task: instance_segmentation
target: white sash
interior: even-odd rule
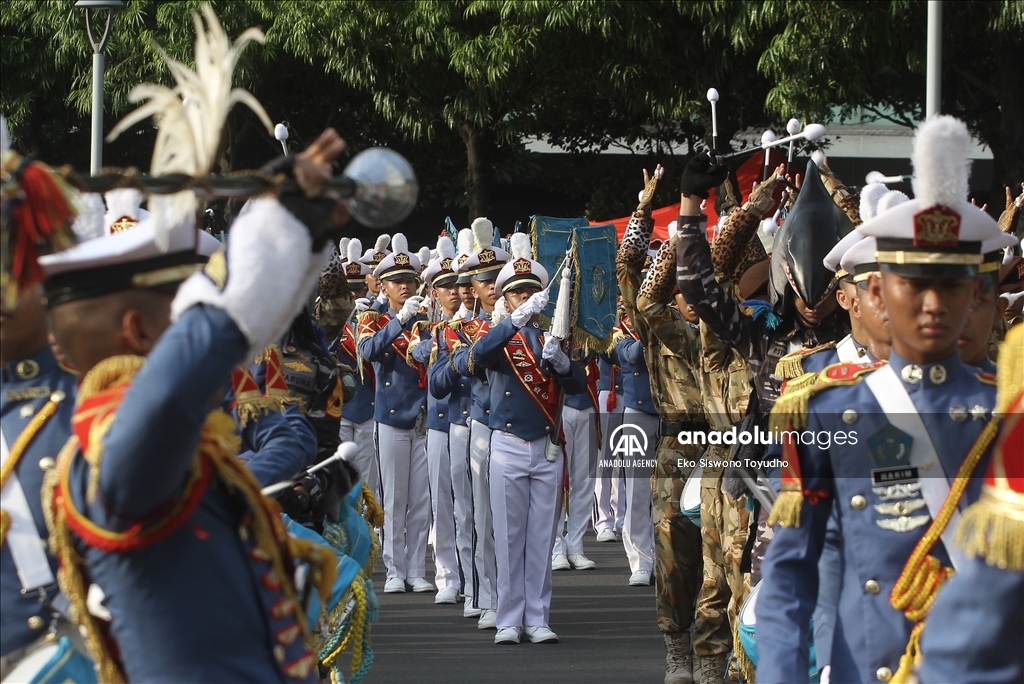
[[[870,363],[869,356],[858,354],[858,346],[851,333],[837,343],[836,349],[840,363],[856,363],[862,365],[866,365]]]
[[[45,541],[40,538],[24,491],[21,486],[16,472],[12,472],[7,482],[0,493],[0,507],[10,515],[11,524],[4,543],[9,546],[23,589],[30,590],[54,584],[55,580],[44,548]],[[9,456],[8,444],[0,427],[0,463],[6,462]]]
[[[913,440],[909,459],[910,465],[918,467],[922,494],[932,519],[934,521],[950,491],[950,484],[936,452],[934,445],[914,403],[891,365],[887,364],[867,376],[866,384],[885,413],[890,424],[909,435]],[[954,509],[952,516],[942,533],[941,538],[954,569],[958,570],[963,566],[965,558],[954,541],[960,518],[958,510]]]

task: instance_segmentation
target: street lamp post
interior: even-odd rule
[[[96,175],[102,164],[103,112],[103,90],[105,63],[103,51],[110,37],[115,12],[124,6],[123,0],[78,0],[74,5],[84,11],[88,38],[93,48],[92,115],[92,125],[90,167],[91,174]],[[106,10],[106,18],[101,36],[94,35],[93,11]]]

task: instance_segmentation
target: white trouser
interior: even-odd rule
[[[623,541],[631,572],[642,570],[654,572],[654,528],[652,512],[651,477],[654,469],[650,467],[633,467],[626,474],[626,515],[623,530]],[[645,432],[647,437],[649,459],[654,459],[658,441],[659,417],[626,407],[624,411],[623,422],[635,424]]]
[[[439,591],[449,587],[458,589],[460,582],[458,563],[456,553],[454,507],[452,495],[451,467],[448,449],[448,433],[439,430],[427,429],[427,457],[432,516],[431,541],[434,550],[435,566],[435,583]]]
[[[625,510],[625,482],[621,468],[598,467],[595,488],[596,509],[594,513],[594,528],[597,533],[610,529],[618,533],[623,529]],[[608,459],[607,441],[613,426],[608,414],[621,414],[623,410],[623,396],[616,393],[616,408],[609,411],[606,406],[610,391],[599,391],[599,405],[601,416],[601,431],[603,443],[600,447],[602,454],[601,459]]]
[[[470,432],[469,427],[453,423],[449,425],[448,441],[451,467],[450,472],[454,501],[455,542],[458,560],[462,575],[462,584],[461,591],[467,596],[471,597],[473,592],[472,563],[473,534],[472,489],[469,472],[469,446]]]
[[[474,606],[480,609],[495,609],[497,605],[496,586],[495,547],[492,523],[492,513],[488,483],[488,463],[490,452],[491,428],[475,420],[471,420],[470,433],[470,468],[472,485],[474,529],[473,546]]]
[[[339,436],[342,442],[355,442],[357,449],[351,461],[370,490],[379,501],[380,498],[379,466],[374,446],[374,430],[375,422],[371,419],[358,424],[342,417],[340,424]]]
[[[378,423],[376,433],[378,456],[381,470],[382,502],[385,514],[382,554],[388,579],[421,578],[425,576],[425,558],[430,512],[430,502],[427,461],[423,437],[418,436],[415,429],[401,429]]]
[[[552,573],[549,552],[554,534],[555,513],[561,490],[562,458],[550,463],[545,456],[546,437],[527,442],[510,433],[494,431],[491,442],[490,477],[491,502],[493,507],[498,579],[497,627],[548,626],[552,589]]]
[[[592,518],[595,482],[590,466],[592,456],[591,451],[594,433],[593,417],[594,411],[593,407],[581,410],[564,405],[562,416],[562,427],[566,441],[565,448],[569,485],[567,520],[565,535],[561,534],[561,522],[559,522],[552,549],[552,554],[583,554],[583,539],[586,529]]]

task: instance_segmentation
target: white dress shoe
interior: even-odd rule
[[[571,568],[568,558],[565,554],[557,554],[552,557],[552,564],[551,566],[553,571],[568,570]]]
[[[583,554],[571,554],[566,557],[573,569],[580,570],[594,569],[596,567],[596,563],[588,558]]]
[[[424,593],[433,592],[435,589],[434,585],[423,578],[412,578],[406,581],[410,586],[412,591],[415,593]]]
[[[615,532],[611,529],[606,529],[597,534],[596,541],[599,542],[613,542],[618,541]]]
[[[516,627],[507,627],[498,630],[495,636],[494,643],[497,644],[520,644],[520,628]]]
[[[453,587],[448,587],[438,592],[435,598],[435,604],[456,604],[458,600],[458,591]]]
[[[473,606],[473,597],[469,597],[467,596],[465,601],[463,617],[468,618],[476,618],[480,617],[482,613],[481,609],[477,608]]]
[[[384,586],[384,593],[405,593],[406,589],[405,580],[401,578],[392,578],[387,580]]]
[[[649,586],[651,583],[651,572],[646,570],[641,569],[631,574],[629,581],[629,586]]]
[[[478,629],[495,629],[497,621],[496,616],[496,610],[492,609],[483,609],[477,624]]]
[[[524,628],[523,632],[531,643],[558,643],[558,635],[546,626],[529,626]]]

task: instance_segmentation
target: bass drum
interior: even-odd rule
[[[58,640],[46,642],[27,656],[2,680],[2,684],[88,684],[96,684],[97,681],[92,661],[75,649],[68,637],[62,637]]]
[[[755,614],[757,599],[764,580],[757,583],[746,597],[741,607],[738,617],[739,624],[738,629],[741,645],[749,660],[756,666],[758,662],[758,655],[756,645],[756,618]],[[810,684],[819,684],[819,669],[816,665],[816,654],[813,641],[813,621],[808,633],[809,655],[809,661],[812,665],[809,672]]]
[[[701,526],[701,491],[702,467],[696,466],[692,471],[684,484],[680,499],[680,506],[683,514],[699,527]]]

